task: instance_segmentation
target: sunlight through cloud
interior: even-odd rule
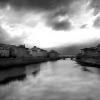
[[[65,15],[59,15],[56,20],[59,22],[65,21],[65,23],[68,19],[72,26],[71,30],[55,30],[50,27],[47,24],[46,26],[46,21],[45,17],[47,13],[45,12],[38,13],[35,11],[29,10],[31,11],[26,10],[22,11],[16,11],[9,5],[8,5],[0,10],[0,26],[4,29],[11,39],[16,37],[22,37],[23,41],[26,45],[31,46],[36,45],[43,48],[47,48],[59,46],[64,45],[66,44],[67,46],[76,43],[81,43],[89,41],[93,39],[95,39],[100,38],[99,31],[99,29],[94,28],[93,25],[95,20],[100,14],[97,14],[96,16],[92,13],[94,13],[94,8],[89,9],[90,1],[91,0],[85,1],[87,0],[84,0],[83,5],[82,2],[76,2],[70,5],[74,7],[73,8],[79,5],[80,8],[78,12],[76,9],[76,14],[69,14],[68,16],[67,12]],[[84,27],[82,30],[81,27],[84,26]]]

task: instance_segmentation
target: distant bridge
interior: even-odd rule
[[[65,60],[66,58],[70,58],[72,60],[76,58],[76,56],[72,55],[60,55],[60,58]]]

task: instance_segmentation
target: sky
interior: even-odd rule
[[[0,0],[0,43],[19,44],[24,44],[29,47],[31,47],[35,45],[42,48],[47,48],[63,46],[68,46],[78,43],[76,44],[86,43],[93,40],[98,39],[100,38],[100,13],[100,0]]]

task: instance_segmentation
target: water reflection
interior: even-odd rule
[[[12,82],[17,81],[15,80],[20,81],[21,81],[25,79],[26,75],[24,74],[21,75],[9,77],[7,77],[1,81],[0,80],[0,85],[4,85],[9,83]]]
[[[86,71],[82,71],[81,68],[79,68],[80,65],[78,65],[74,62],[76,61],[64,60],[60,60],[60,61],[54,62],[40,63],[42,64],[36,66],[40,66],[35,68],[39,68],[40,72],[34,77],[32,73],[34,72],[33,70],[37,71],[31,66],[35,66],[34,65],[28,66],[25,68],[24,73],[28,73],[26,75],[26,78],[22,81],[18,81],[12,82],[4,86],[0,86],[0,100],[100,100],[100,76],[95,72],[97,72],[96,69],[90,69],[94,73],[90,73]],[[76,65],[77,67],[75,67]]]
[[[35,76],[37,75],[40,70],[40,64],[33,64],[35,65],[23,66],[18,66],[17,68],[17,66],[13,68],[0,70],[0,85],[4,85],[9,83],[13,81],[13,82],[17,80],[18,81],[23,81],[26,77],[27,75],[31,75],[31,74]]]

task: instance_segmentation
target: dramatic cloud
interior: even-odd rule
[[[83,29],[87,27],[87,24],[85,24],[80,27],[82,29]]]
[[[95,21],[94,20],[94,25],[93,26],[97,28],[100,28],[100,17],[97,17]]]
[[[93,9],[95,11],[93,12],[94,18],[93,23],[93,27],[98,28],[100,28],[100,0],[91,0],[90,7],[89,5],[90,9]]]
[[[61,21],[63,22],[52,23],[52,25],[53,29],[58,30],[69,30],[71,27],[70,22]]]
[[[16,8],[20,8],[18,9],[23,8],[35,9],[46,10],[51,10],[64,5],[69,6],[69,4],[73,2],[75,0],[0,0],[0,1],[2,5],[8,4],[15,7]]]
[[[65,12],[59,12],[61,13],[55,12],[53,13],[47,14],[49,15],[45,18],[47,19],[46,24],[54,30],[59,30],[57,31],[62,30],[68,30],[72,28],[71,23],[68,17],[68,15],[67,17]]]
[[[91,7],[95,9],[95,10],[94,14],[98,14],[100,11],[100,0],[91,0]]]
[[[97,19],[99,15],[94,16],[95,9],[97,9],[96,7],[92,5],[94,1],[90,0],[0,0],[0,27],[6,32],[1,32],[1,42],[4,41],[2,42],[6,41],[10,43],[24,43],[31,46],[34,45],[36,45],[42,47],[53,47],[62,45],[66,44],[69,45],[74,43],[82,42],[99,37],[99,31],[95,29],[94,28]],[[87,35],[84,34],[86,33]],[[3,37],[3,41],[2,39]]]
[[[44,17],[48,20],[47,23],[48,21],[47,25],[49,25],[52,29],[59,30],[69,30],[71,28],[71,24],[69,20],[69,19],[58,22],[60,21],[56,18],[60,16],[61,16],[61,17],[67,14],[69,15],[75,13],[76,11],[76,7],[74,6],[81,6],[81,4],[82,0],[0,0],[1,7],[2,5],[4,6],[5,4],[5,6],[9,5],[10,8],[10,6],[14,8],[18,11],[20,10],[18,9],[30,10],[37,11],[35,12],[41,11],[46,13],[46,16],[50,16],[48,17]]]

